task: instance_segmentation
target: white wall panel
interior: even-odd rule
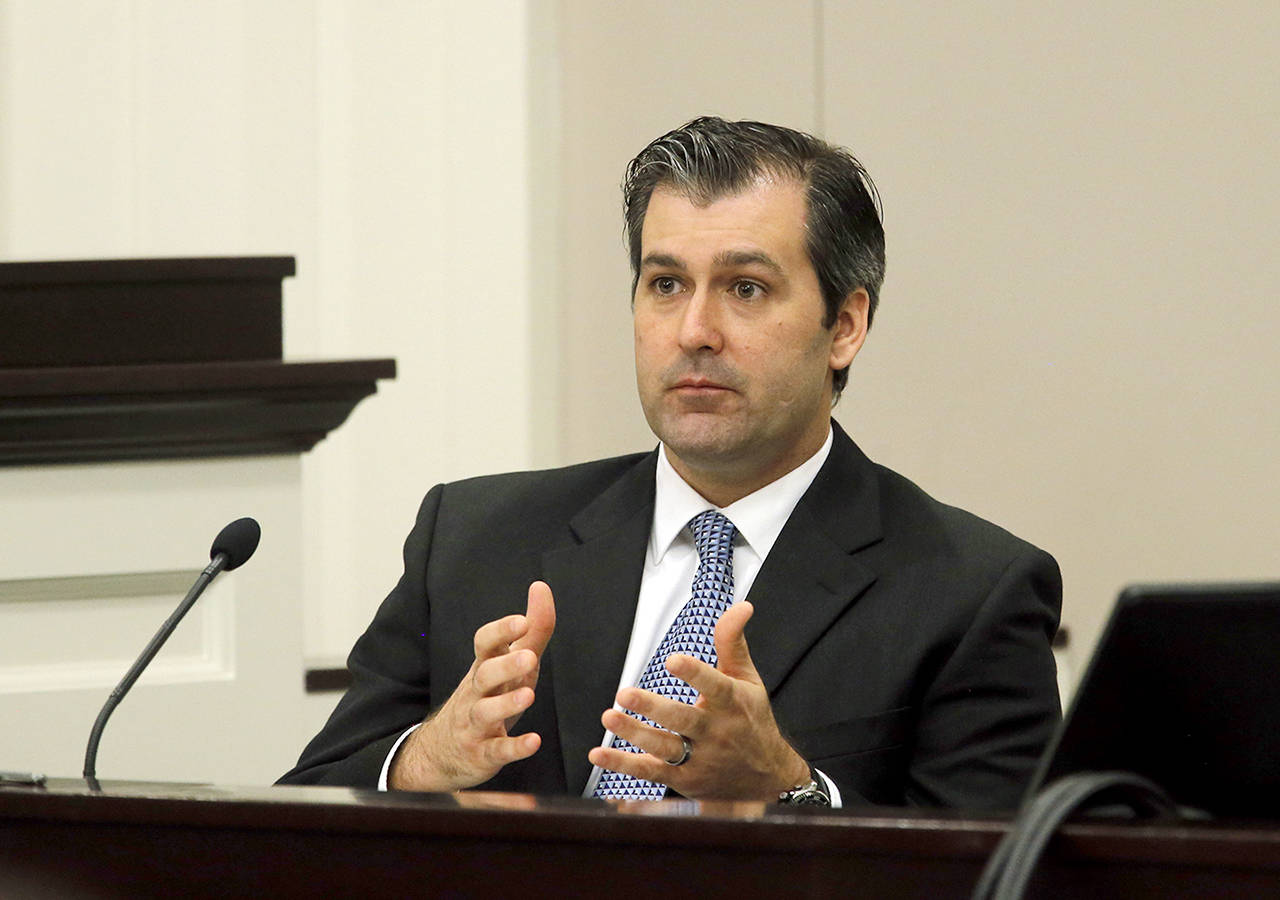
[[[299,275],[285,284],[285,345],[290,358],[415,355],[421,261],[421,228],[435,184],[449,180],[431,161],[398,171],[385,167],[392,159],[416,161],[447,127],[398,130],[396,110],[429,105],[442,94],[423,61],[439,60],[436,10],[421,3],[384,4],[381,37],[395,36],[398,56],[340,27],[321,32],[336,12],[355,10],[356,27],[380,13],[368,4],[315,4],[305,0],[203,4],[139,0],[8,0],[0,5],[0,259],[279,253],[297,255]],[[62,579],[145,575],[198,565],[211,537],[230,517],[260,510],[265,543],[251,567],[225,577],[157,660],[160,681],[191,675],[187,684],[141,684],[116,714],[104,743],[100,772],[108,775],[263,781],[287,769],[326,705],[302,699],[304,622],[320,624],[309,656],[342,653],[381,595],[422,488],[406,469],[422,459],[408,450],[397,467],[377,454],[338,450],[339,465],[308,469],[305,486],[298,459],[180,465],[139,464],[0,470],[0,530],[22,534],[24,542],[0,541],[0,580],[20,590]],[[73,634],[102,638],[91,648],[49,642],[75,610],[29,599],[3,605],[10,630],[31,634],[38,649],[33,658],[9,659],[10,684],[23,679],[36,690],[3,695],[0,763],[67,774],[78,771],[84,736],[107,691],[96,686],[119,660],[138,652],[167,612],[142,627],[159,597],[134,606],[103,595]],[[378,402],[402,403],[372,447],[395,447],[397,425],[432,418],[430,381],[396,397],[396,386],[368,400],[323,447],[329,451],[361,427],[361,416]],[[380,126],[367,142],[321,146],[327,111],[343,102]],[[218,627],[235,629],[233,649],[197,672]],[[338,554],[302,541],[331,521]],[[345,193],[354,200],[321,219],[325,201]],[[402,514],[387,513],[384,500],[403,491]],[[322,270],[319,246],[323,235],[336,265]],[[401,252],[362,259],[360,250],[390,246]],[[404,216],[383,215],[386,196],[394,196]],[[441,334],[436,343],[448,354],[456,342]],[[204,511],[235,505],[209,522]],[[383,176],[372,193],[364,172]],[[218,734],[202,734],[198,712]]]
[[[207,563],[210,542],[225,523],[246,514],[258,518],[265,534],[257,553],[245,566],[221,576],[180,627],[148,672],[114,713],[102,741],[98,770],[101,777],[267,784],[291,765],[315,718],[302,704],[301,596],[295,575],[301,565],[299,463],[295,458],[0,469],[0,766],[63,775],[79,774],[89,730],[110,690],[189,587],[193,575]]]
[[[157,628],[175,610],[199,574],[199,570],[0,581],[0,694],[113,688],[141,650],[136,636]],[[185,627],[172,635],[137,684],[170,684],[235,678],[235,583],[224,579],[207,591],[199,604],[184,619]]]
[[[548,378],[533,382],[533,303],[555,303],[552,293],[530,288],[530,73],[552,62],[530,59],[531,12],[523,2],[456,3],[415,1],[293,0],[175,3],[164,0],[4,0],[0,16],[0,259],[38,259],[113,256],[292,254],[298,258],[298,275],[285,283],[286,358],[396,357],[400,373],[303,461],[303,522],[307,566],[296,574],[308,606],[301,622],[310,658],[342,657],[399,573],[399,548],[423,493],[436,481],[531,465],[536,434],[548,446],[557,423],[535,419],[532,408],[551,409],[555,360],[537,359]]]
[[[531,324],[536,291],[530,286],[529,21],[523,2],[464,4],[404,0],[373,4],[329,2],[320,5],[317,102],[320,307],[316,351],[342,356],[396,356],[399,376],[357,410],[342,432],[306,457],[307,596],[325,599],[309,606],[305,638],[310,655],[342,658],[401,572],[400,548],[424,493],[437,481],[531,466],[534,442],[535,424]]]
[[[47,3],[10,0],[0,5],[0,167],[0,197],[5,205],[0,220],[0,251],[8,259],[42,258],[67,252],[93,256],[113,256],[127,252],[135,232],[136,191],[133,130],[132,3],[85,4],[74,0],[53,0]]]

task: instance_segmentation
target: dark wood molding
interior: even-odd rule
[[[146,364],[282,359],[282,279],[296,273],[293,256],[78,260],[0,263],[0,367],[15,368],[85,366],[126,366]]]
[[[101,259],[0,262],[0,286],[8,287],[42,285],[127,284],[166,282],[210,281],[215,282],[278,281],[296,273],[296,262],[293,256],[261,256],[257,257],[169,257],[138,259]]]
[[[305,670],[304,679],[304,689],[307,694],[338,692],[344,692],[351,686],[352,678],[350,671],[345,667],[331,667],[327,668],[309,668]]]
[[[275,360],[111,366],[0,368],[0,466],[141,459],[163,459],[305,452],[344,422],[359,401],[377,391],[377,380],[395,378],[396,364],[392,358],[345,361],[285,362]]]

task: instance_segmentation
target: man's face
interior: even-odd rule
[[[866,291],[853,292],[832,327],[824,328],[825,306],[805,245],[806,190],[796,180],[761,178],[745,191],[698,207],[681,194],[661,187],[652,193],[641,232],[641,267],[633,301],[637,383],[648,424],[667,446],[672,465],[702,494],[722,506],[782,476],[815,452],[826,438],[831,404],[831,372],[852,362],[866,332]]]

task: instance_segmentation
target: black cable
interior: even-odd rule
[[[1147,817],[1177,814],[1177,806],[1159,786],[1136,774],[1125,772],[1085,772],[1064,777],[1045,787],[1021,811],[989,859],[972,895],[973,900],[1018,900],[1022,898],[1047,844],[1063,822],[1075,813],[1106,804],[1117,804],[1133,815]]]

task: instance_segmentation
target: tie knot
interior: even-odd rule
[[[736,531],[734,524],[720,512],[715,510],[707,510],[690,520],[689,525],[701,561],[718,560],[726,560],[730,557],[733,538]]]

